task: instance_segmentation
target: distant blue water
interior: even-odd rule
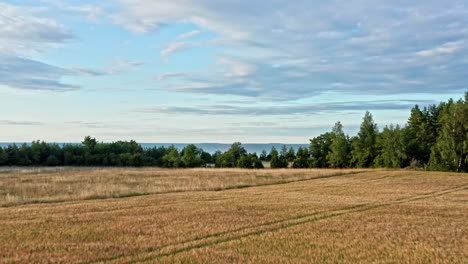
[[[296,151],[300,147],[307,148],[310,146],[307,144],[289,144],[273,143],[268,144],[241,144],[249,153],[254,153],[260,154],[264,149],[268,154],[273,146],[274,146],[279,152],[284,144],[288,148],[293,147]],[[231,144],[213,143],[195,143],[196,146],[211,154],[217,151],[225,152],[230,148]],[[190,143],[138,143],[144,148],[158,147],[162,146],[167,147],[174,145],[177,149],[181,150]],[[15,144],[21,146],[24,142],[8,143],[4,143],[0,142],[0,147],[6,147],[9,145]],[[81,144],[79,143],[57,143],[58,145],[71,144]],[[25,143],[28,145],[31,143]]]

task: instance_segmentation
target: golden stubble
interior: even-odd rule
[[[14,168],[0,170],[0,206],[12,206],[21,204],[55,202],[78,200],[112,198],[176,192],[195,191],[209,191],[290,182],[352,172],[365,171],[352,169],[334,170],[314,169],[292,170],[283,169],[279,170],[213,169],[205,169],[201,168],[193,169],[129,168],[41,168],[29,169]]]
[[[342,174],[324,170],[322,176],[304,180],[299,173],[312,173],[308,170],[270,171],[285,179],[302,179],[295,182],[226,190],[186,191],[112,199],[78,200],[55,203],[26,204],[0,208],[0,263],[467,263],[468,178],[466,174],[427,172],[372,170],[360,173],[352,170]],[[238,170],[197,170],[161,170],[165,173],[187,177],[187,172],[202,174],[226,174],[227,179],[244,171]],[[99,174],[99,170],[88,169],[87,173]],[[136,174],[141,170],[126,170]],[[257,175],[258,171],[245,171]],[[149,173],[142,169],[141,174]]]

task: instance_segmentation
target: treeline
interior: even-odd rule
[[[223,153],[217,152],[212,155],[206,152],[192,144],[187,146],[180,151],[173,146],[167,147],[162,147],[144,148],[135,141],[119,141],[111,143],[105,143],[99,142],[94,138],[87,135],[81,145],[75,144],[66,144],[62,146],[38,141],[34,141],[30,144],[25,144],[18,146],[14,144],[4,148],[0,148],[0,166],[106,166],[117,167],[122,166],[131,167],[154,166],[168,168],[189,168],[210,166],[223,167],[256,168],[264,168],[256,154],[249,154],[241,145],[241,143],[234,143],[229,150]]]
[[[451,99],[447,102],[443,102],[438,105],[432,105],[422,109],[417,105],[412,109],[407,123],[405,127],[391,125],[385,126],[381,132],[374,122],[371,114],[367,111],[360,126],[359,135],[351,137],[345,134],[341,123],[337,122],[331,131],[310,140],[310,149],[305,163],[297,163],[299,167],[325,168],[330,167],[336,168],[355,167],[385,167],[390,168],[413,167],[423,168],[429,170],[458,171],[468,172],[468,91],[463,99],[456,101]]]
[[[288,149],[284,145],[280,151],[273,147],[269,153],[263,151],[258,157],[256,153],[248,153],[241,143],[237,142],[232,144],[229,150],[223,153],[218,151],[213,154],[208,153],[192,144],[179,151],[174,146],[164,147],[143,148],[134,141],[121,141],[110,143],[102,143],[89,136],[85,138],[81,145],[71,144],[59,145],[36,141],[19,146],[11,145],[0,149],[0,166],[127,166],[131,167],[152,166],[171,168],[215,167],[263,169],[263,162],[269,162],[271,168],[343,168],[352,167],[367,168],[376,167],[399,168],[404,167],[423,168],[429,170],[468,171],[468,93],[465,93],[465,98],[457,101],[451,100],[421,109],[417,104],[411,111],[407,124],[403,127],[391,125],[385,127],[380,132],[369,111],[365,113],[358,135],[350,137],[344,133],[341,122],[337,122],[331,131],[311,139],[309,148]]]

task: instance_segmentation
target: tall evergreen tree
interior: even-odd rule
[[[407,147],[407,155],[410,160],[415,160],[423,164],[428,164],[432,146],[436,143],[438,131],[440,129],[439,120],[439,115],[444,105],[443,103],[438,106],[432,105],[427,108],[425,106],[422,111],[417,104],[411,111],[405,131],[405,140]]]
[[[293,164],[293,168],[309,168],[310,164],[309,163],[309,153],[307,148],[305,148],[299,147],[296,154],[296,159],[295,159]]]
[[[373,166],[373,162],[376,156],[376,138],[378,134],[377,126],[374,122],[371,114],[367,111],[365,115],[361,124],[360,130],[356,139],[353,143],[352,157],[352,161],[359,167],[369,167]]]
[[[279,155],[278,152],[274,146],[273,146],[270,152],[271,159],[270,162],[270,168],[274,169],[275,168],[279,168],[281,167],[281,163],[279,159]]]
[[[294,148],[291,146],[288,151],[286,155],[286,158],[288,162],[293,162],[296,156],[296,154]]]

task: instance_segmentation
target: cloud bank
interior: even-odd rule
[[[206,73],[180,78],[179,83],[168,83],[163,89],[177,92],[255,97],[267,100],[292,100],[310,97],[329,91],[353,94],[439,93],[460,92],[467,88],[465,77],[468,67],[468,2],[452,0],[447,1],[427,0],[404,1],[382,0],[377,4],[370,0],[346,1],[313,1],[305,0],[291,1],[222,1],[214,0],[192,1],[181,0],[139,1],[121,0],[121,12],[114,15],[115,23],[133,32],[142,33],[156,32],[165,25],[173,23],[191,23],[204,30],[215,32],[219,37],[206,44],[221,47],[223,51],[216,54],[221,70],[206,69]],[[164,58],[191,45],[183,36],[160,52]]]

